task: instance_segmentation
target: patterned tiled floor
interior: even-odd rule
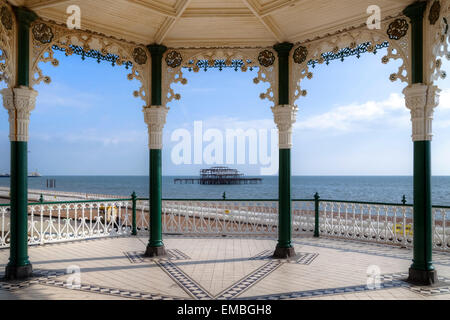
[[[411,262],[412,250],[358,242],[322,238],[318,239],[305,237],[295,239],[296,257],[286,260],[276,260],[271,257],[276,244],[276,240],[266,238],[196,237],[166,236],[164,241],[169,255],[162,259],[153,259],[142,256],[148,239],[140,237],[117,238],[85,241],[31,247],[29,251],[34,270],[33,278],[20,282],[0,282],[0,299],[99,299],[194,300],[212,299],[225,300],[233,299],[246,300],[311,299],[397,299],[441,299],[450,300],[450,254],[434,253],[435,264],[440,278],[440,284],[436,287],[414,287],[404,281]],[[4,272],[9,250],[0,250],[0,273]]]

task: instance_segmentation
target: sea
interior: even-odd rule
[[[413,195],[413,178],[409,176],[293,176],[291,180],[292,199],[312,199],[317,191],[322,199],[397,203],[401,203],[402,198],[405,194],[407,203],[412,203]],[[44,176],[28,179],[29,189],[36,189],[75,192],[111,195],[130,196],[134,190],[139,197],[149,197],[149,176]],[[162,194],[164,199],[222,199],[224,192],[227,199],[278,199],[278,176],[269,176],[257,177],[263,179],[261,184],[243,185],[210,185],[188,184],[175,184],[173,179],[182,178],[197,178],[198,177],[162,176]],[[450,176],[432,176],[432,195],[433,205],[450,206]],[[49,179],[55,179],[56,185],[55,189],[47,189],[46,184]],[[0,186],[10,186],[9,178],[0,178]]]

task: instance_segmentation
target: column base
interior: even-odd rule
[[[296,255],[295,250],[293,247],[285,248],[279,247],[278,244],[274,253],[273,258],[278,259],[286,259],[292,257]]]
[[[9,266],[11,265],[6,266],[5,273],[5,279],[8,280],[21,280],[26,279],[32,276],[32,266],[30,263],[29,265],[23,266]]]
[[[159,257],[166,256],[166,251],[164,246],[155,247],[149,246],[148,245],[145,254],[145,256],[150,257]]]
[[[407,280],[410,283],[416,285],[430,286],[436,284],[438,281],[437,271],[435,270],[427,271],[410,268],[409,271],[409,276]]]

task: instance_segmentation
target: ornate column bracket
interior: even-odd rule
[[[143,108],[144,116],[145,121],[148,126],[149,142],[149,150],[161,150],[163,145],[162,140],[163,134],[163,130],[166,120],[167,115],[170,108],[163,106],[149,106]]]
[[[279,149],[292,149],[292,127],[296,120],[296,116],[298,109],[298,107],[291,105],[279,105],[271,108],[274,115],[274,120],[278,128],[279,132]]]
[[[432,124],[434,109],[439,103],[439,92],[441,91],[436,85],[428,86],[421,83],[417,83],[409,86],[404,89],[403,92],[405,96],[406,106],[411,112],[411,118],[413,130],[412,138],[414,142],[419,141],[432,141]]]
[[[9,139],[13,142],[27,142],[29,138],[29,131],[30,113],[35,107],[36,99],[38,92],[25,86],[11,89],[7,88],[2,90],[1,93],[3,97],[3,105],[8,111],[9,116],[10,132]]]

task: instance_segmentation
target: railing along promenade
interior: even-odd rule
[[[149,214],[148,199],[136,197],[134,193],[130,198],[120,198],[45,202],[44,197],[28,206],[28,237],[30,245],[103,237],[135,235],[149,231]],[[408,247],[412,247],[413,235],[413,206],[405,204],[330,200],[322,199],[316,194],[315,199],[298,199],[292,201],[292,233],[294,238],[303,235],[309,235],[358,240]],[[191,235],[210,235],[277,236],[278,214],[278,199],[253,200],[169,199],[164,199],[162,209],[163,233],[168,234]],[[435,250],[450,251],[450,207],[433,206],[433,246]],[[0,247],[9,247],[9,232],[10,204],[1,204],[0,209]]]

